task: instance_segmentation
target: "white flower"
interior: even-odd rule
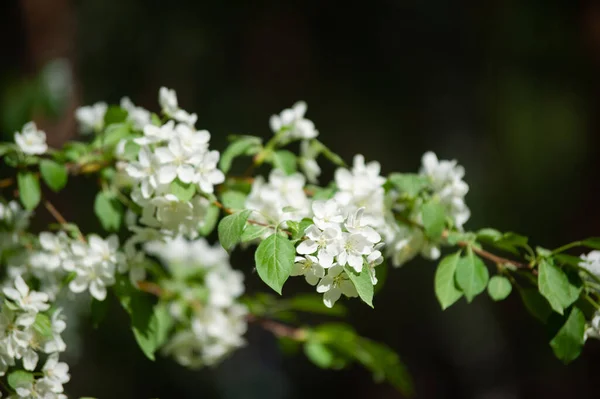
[[[79,293],[84,291],[89,288],[90,294],[99,301],[105,300],[107,292],[106,287],[115,283],[115,269],[122,255],[117,253],[118,244],[118,240],[116,236],[111,236],[106,241],[95,235],[88,236],[89,245],[85,248],[78,244],[71,245],[73,250],[81,255],[80,264],[76,265],[75,269],[77,276],[70,282],[69,287],[72,292]]]
[[[321,173],[321,169],[316,160],[318,154],[312,147],[309,140],[302,140],[300,147],[300,156],[299,161],[300,167],[303,172],[307,178],[308,181],[314,184],[318,182],[318,178]]]
[[[313,221],[317,227],[323,230],[331,227],[335,228],[339,228],[340,224],[344,222],[344,217],[341,212],[336,201],[334,200],[317,200],[312,202],[312,209],[314,214]]]
[[[190,114],[184,110],[180,109],[178,103],[177,97],[175,91],[171,89],[165,87],[161,87],[159,91],[159,103],[161,106],[163,113],[167,115],[180,122],[185,123],[192,126],[196,123],[197,119],[197,114]]]
[[[121,108],[125,109],[128,113],[127,121],[130,121],[134,128],[138,130],[142,130],[147,125],[151,124],[151,113],[147,110],[141,107],[136,107],[128,97],[122,97],[120,104]]]
[[[36,154],[43,154],[47,151],[48,147],[46,143],[46,136],[45,132],[38,130],[36,125],[34,122],[30,122],[23,126],[22,133],[15,133],[15,141],[22,152],[33,155]]]
[[[465,173],[463,166],[458,165],[456,160],[451,161],[445,160],[439,161],[436,155],[432,152],[428,152],[423,155],[422,160],[421,175],[428,177],[436,195],[440,198],[440,202],[446,207],[456,226],[461,230],[465,222],[470,218],[470,211],[463,200],[469,189],[468,185],[462,180]]]
[[[30,291],[29,288],[21,276],[17,276],[14,282],[15,288],[9,287],[3,289],[4,294],[23,310],[27,312],[35,313],[48,310],[50,306],[47,302],[49,298],[47,294],[42,292]]]
[[[94,132],[100,132],[104,126],[104,118],[108,108],[107,104],[103,102],[98,102],[90,106],[79,107],[75,112],[75,116],[80,128],[81,133],[87,134]]]
[[[308,237],[298,245],[297,250],[298,254],[303,255],[307,255],[317,253],[318,262],[322,267],[327,268],[332,267],[334,257],[339,254],[342,249],[341,244],[342,233],[339,229],[333,228],[327,228],[324,230],[320,230],[316,225],[311,225],[306,229],[305,234]]]
[[[183,183],[190,183],[196,179],[196,173],[194,165],[192,162],[198,163],[199,160],[194,160],[187,151],[185,151],[180,142],[179,138],[175,137],[169,142],[167,147],[160,147],[155,150],[155,155],[159,162],[164,165],[169,165],[170,167],[175,169],[176,175]]]
[[[594,250],[587,254],[583,254],[579,257],[583,260],[579,264],[579,266],[586,269],[591,273],[596,276],[600,276],[600,251]]]
[[[59,362],[58,354],[51,354],[48,358],[45,364],[42,369],[43,374],[44,372],[44,377],[50,385],[50,390],[55,393],[62,393],[64,390],[62,385],[70,381],[69,366],[63,362]]]
[[[295,259],[295,263],[291,273],[292,276],[297,276],[304,275],[307,283],[313,286],[317,284],[321,278],[325,277],[325,269],[318,263],[318,259],[316,257],[309,255],[304,256],[306,257],[298,256]]]
[[[244,278],[243,274],[239,271],[226,268],[223,268],[211,271],[206,275],[205,280],[206,286],[209,290],[209,304],[218,307],[230,307],[234,302],[234,300],[243,294],[244,290],[243,280]]]
[[[138,162],[132,162],[126,165],[125,171],[128,175],[140,183],[142,197],[147,199],[151,197],[152,195],[160,185],[165,185],[171,183],[175,178],[177,173],[176,168],[171,165],[161,165],[154,155],[147,149],[143,147],[139,150],[138,158]]]
[[[47,270],[51,271],[57,269],[61,264],[64,259],[68,256],[67,249],[68,238],[64,232],[61,232],[54,234],[47,232],[41,232],[39,236],[39,242],[45,253],[39,254],[41,255],[37,262],[43,262]]]
[[[342,235],[343,242],[342,240],[341,250],[337,255],[337,262],[342,266],[347,264],[354,268],[359,274],[362,270],[364,260],[363,255],[369,255],[372,251],[373,244],[362,234],[344,233]]]
[[[375,246],[373,251],[368,255],[367,260],[368,270],[371,280],[372,284],[375,285],[379,282],[376,276],[376,272],[375,268],[383,263],[384,259],[382,254],[380,250],[384,243],[380,243]]]
[[[600,312],[596,311],[591,321],[588,325],[588,327],[585,331],[584,336],[584,340],[586,340],[590,338],[600,339]]]
[[[220,157],[219,151],[209,151],[204,153],[196,168],[196,180],[200,189],[205,193],[213,193],[215,185],[223,183],[225,179],[223,172],[216,168]]]
[[[317,287],[317,292],[324,293],[323,299],[324,303],[327,307],[331,308],[340,297],[343,294],[348,297],[357,297],[358,295],[356,289],[345,272],[343,266],[335,265],[328,269],[327,275],[323,278],[322,278]]]
[[[51,316],[51,324],[52,336],[50,339],[46,340],[43,347],[43,351],[46,353],[64,352],[67,348],[66,344],[62,338],[61,334],[66,328],[65,316],[62,313],[62,308],[58,308]]]
[[[291,139],[311,139],[318,136],[318,132],[315,128],[314,123],[304,117],[307,107],[305,102],[299,101],[290,109],[285,109],[278,115],[271,116],[270,121],[270,126],[273,132],[277,133],[285,129],[286,135]]]

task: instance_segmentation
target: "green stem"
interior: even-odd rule
[[[576,241],[562,246],[558,248],[553,250],[551,253],[554,255],[565,251],[569,249],[583,245],[584,244],[580,241]]]

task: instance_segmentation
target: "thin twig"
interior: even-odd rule
[[[247,315],[247,321],[251,323],[255,323],[278,337],[282,337],[289,338],[296,341],[305,341],[307,337],[307,332],[305,329],[293,327],[277,322],[272,320],[259,318],[253,315]]]
[[[63,225],[67,225],[69,224],[65,218],[64,217],[49,200],[45,200],[44,203],[45,208],[47,209],[50,214],[54,217],[59,224]],[[78,237],[80,241],[85,242],[87,241],[79,229],[77,229]]]

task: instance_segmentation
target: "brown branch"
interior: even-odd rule
[[[49,200],[45,200],[44,203],[45,208],[46,208],[51,215],[55,218],[58,223],[62,225],[66,225],[69,224],[65,218],[64,217]],[[78,229],[78,237],[80,241],[85,242],[86,242],[86,240],[82,233]]]
[[[247,321],[251,323],[255,323],[264,329],[274,334],[275,336],[289,338],[296,341],[305,341],[307,337],[307,332],[305,329],[292,327],[272,320],[259,318],[253,315],[247,315]]]

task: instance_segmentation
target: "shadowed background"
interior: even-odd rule
[[[349,161],[357,152],[382,163],[383,171],[417,171],[423,151],[433,150],[442,158],[456,158],[466,169],[470,191],[466,198],[472,212],[467,230],[490,226],[529,235],[532,242],[549,248],[587,236],[599,235],[598,70],[600,66],[600,8],[595,2],[539,1],[405,1],[339,2],[99,0],[74,1],[6,0],[0,6],[0,127],[5,140],[33,117],[48,133],[50,143],[56,146],[77,134],[72,109],[101,100],[116,103],[126,94],[137,104],[158,112],[157,93],[161,85],[176,89],[182,107],[199,115],[198,127],[211,131],[213,148],[224,150],[228,133],[270,136],[268,117],[302,99],[309,104],[307,117],[316,123],[321,140]],[[516,293],[497,305],[482,294],[471,306],[462,302],[442,313],[433,294],[434,263],[417,259],[398,270],[391,270],[385,288],[375,297],[375,312],[357,301],[349,302],[350,320],[361,334],[387,343],[398,352],[414,376],[418,398],[593,398],[600,387],[600,345],[589,341],[581,358],[566,368],[553,357],[545,329],[526,313]],[[70,397],[89,396],[101,398],[264,398],[398,398],[391,386],[373,384],[368,373],[357,367],[338,372],[318,370],[302,356],[283,357],[271,335],[252,327],[248,335],[249,344],[216,369],[191,372],[164,358],[152,363],[141,355],[128,329],[126,316],[114,302],[108,319],[96,331],[83,321],[68,359],[73,381],[66,386]],[[84,179],[71,181],[65,193],[53,200],[69,219],[79,221],[90,230],[99,227],[90,217],[96,183]],[[58,108],[39,100],[39,73],[57,58],[72,71],[73,91]],[[252,272],[252,254],[234,253],[232,264],[245,272],[250,292],[267,289]],[[39,227],[50,220],[40,209]],[[288,291],[308,289],[294,281]],[[332,176],[333,168],[325,169],[325,178]]]

